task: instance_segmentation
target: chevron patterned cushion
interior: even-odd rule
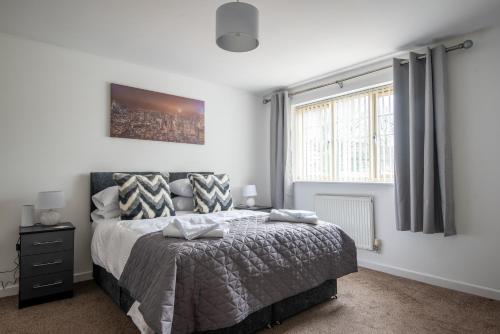
[[[143,175],[120,173],[114,173],[113,178],[119,187],[119,203],[121,214],[121,219],[126,220],[149,219],[159,217],[171,216],[176,215],[172,201],[168,184],[169,179],[168,174],[153,174]]]
[[[193,188],[195,207],[195,212],[200,213],[207,213],[231,210],[233,209],[233,203],[230,190],[229,178],[227,174],[213,175],[187,174]]]

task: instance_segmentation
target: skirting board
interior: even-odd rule
[[[16,295],[18,294],[18,284],[7,287],[6,289],[0,289],[0,298]],[[75,283],[89,280],[93,280],[92,271],[88,271],[88,272],[75,273],[74,276],[74,281]]]
[[[491,299],[500,300],[500,290],[490,288],[468,283],[452,280],[437,276],[418,272],[398,267],[390,266],[374,262],[358,259],[358,266],[410,279],[433,285],[480,296]],[[91,271],[74,274],[74,283],[93,279],[92,278],[92,271]],[[8,287],[4,290],[0,290],[0,298],[19,294],[18,293],[18,285]]]
[[[500,300],[500,290],[477,285],[445,278],[433,275],[418,272],[398,267],[390,266],[374,262],[358,259],[358,266],[386,273],[396,276],[402,277],[437,286],[484,297],[490,299]]]

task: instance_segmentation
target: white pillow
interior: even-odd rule
[[[119,209],[119,200],[118,202],[119,194],[119,186],[111,186],[97,193],[92,196],[92,200],[98,210],[107,211],[111,211]]]
[[[175,216],[179,216],[188,215],[197,214],[193,211],[176,211],[175,214]]]
[[[193,197],[193,189],[189,179],[185,178],[187,179],[179,179],[170,183],[169,186],[172,193],[179,196],[186,197]]]
[[[193,197],[174,197],[173,199],[172,197],[173,204],[176,211],[191,211],[191,213],[194,209],[194,201]]]
[[[121,214],[120,209],[116,209],[107,211],[103,210],[95,209],[91,214],[92,221],[97,222],[97,221],[110,219],[119,218]]]

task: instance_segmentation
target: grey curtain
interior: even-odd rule
[[[289,145],[290,139],[290,110],[288,91],[282,91],[273,94],[271,98],[270,154],[271,190],[271,203],[273,207],[278,209],[285,208],[291,208],[293,200],[293,186],[291,178],[291,167],[289,162],[290,158],[290,149]]]
[[[404,231],[409,230],[414,232],[433,233],[443,232],[445,236],[456,234],[454,219],[453,179],[448,101],[447,57],[444,45],[426,51],[426,59],[417,60],[418,54],[410,53],[409,64],[400,65],[401,59],[394,59],[394,101],[395,143],[395,184],[397,229]]]

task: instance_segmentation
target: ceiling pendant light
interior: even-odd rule
[[[257,8],[247,3],[239,2],[232,2],[221,5],[216,12],[216,42],[219,47],[225,50],[233,52],[245,52],[250,51],[258,47],[259,43],[258,36],[258,28],[259,14]]]

